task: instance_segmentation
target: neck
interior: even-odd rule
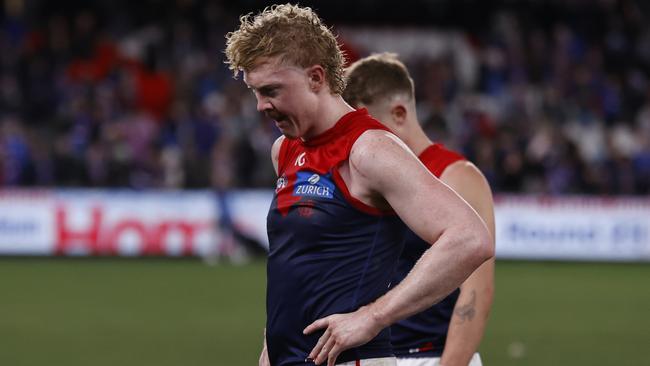
[[[414,123],[409,124],[406,133],[402,134],[401,138],[414,153],[414,154],[418,156],[427,148],[433,143],[420,127],[418,121],[413,121]]]
[[[305,133],[302,137],[303,140],[308,140],[323,133],[331,128],[346,114],[354,110],[343,99],[340,95],[329,95],[322,96],[319,105],[314,114],[310,130]]]

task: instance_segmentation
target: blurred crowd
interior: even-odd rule
[[[214,1],[144,2],[147,6],[101,0],[101,12],[94,8],[59,9],[46,2],[6,0],[0,26],[0,187],[35,187],[214,188],[274,187],[275,177],[268,152],[278,133],[273,124],[257,112],[253,95],[223,64],[224,35],[237,26],[239,14]],[[470,50],[461,61],[457,53],[449,52],[432,57],[420,53],[405,58],[415,80],[420,118],[431,137],[461,151],[487,175],[494,192],[561,194],[650,194],[650,25],[635,1],[596,1],[567,1],[548,14],[504,6],[492,10],[484,25],[472,31],[458,28],[443,34],[460,34]],[[340,37],[351,59],[376,50]]]

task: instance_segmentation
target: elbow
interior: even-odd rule
[[[472,240],[474,247],[472,251],[479,265],[488,260],[492,259],[495,255],[495,248],[494,241],[491,236],[486,226],[482,222],[477,227],[474,233],[474,240]]]

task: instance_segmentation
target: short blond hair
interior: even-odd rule
[[[398,58],[397,54],[393,53],[379,53],[364,58],[357,61],[351,65],[345,70],[346,82],[346,87],[342,95],[347,102],[354,107],[358,107],[360,104],[367,105],[371,105],[380,100],[400,94],[406,95],[411,101],[414,97],[414,84],[406,67]]]
[[[261,12],[253,17],[252,13],[241,16],[239,29],[226,35],[226,49],[227,63],[236,77],[239,71],[249,71],[256,67],[256,63],[262,58],[279,56],[283,62],[305,68],[317,64],[322,66],[325,71],[327,81],[332,94],[342,94],[345,84],[343,73],[344,55],[337,42],[336,38],[332,32],[311,8],[288,4],[268,6]]]

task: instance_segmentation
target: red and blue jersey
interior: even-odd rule
[[[316,320],[332,314],[352,312],[378,298],[388,290],[392,273],[403,246],[405,226],[393,212],[384,212],[365,204],[351,196],[339,172],[339,167],[348,160],[351,147],[361,134],[370,129],[387,130],[384,126],[370,117],[365,108],[345,114],[331,129],[308,141],[285,138],[279,150],[277,188],[268,216],[267,225],[270,248],[267,269],[267,325],[266,334],[269,357],[272,365],[314,365],[305,360],[323,331],[308,335],[302,333],[303,329]],[[367,344],[345,351],[338,357],[337,362],[392,356],[389,331],[385,329]]]
[[[396,357],[439,357],[443,351],[448,331],[449,324],[460,290],[456,289],[448,296],[440,302],[426,310],[401,321],[391,326],[391,340]],[[420,238],[412,231],[407,229],[404,250],[400,257],[397,268],[393,276],[393,285],[396,285],[405,278],[430,244]],[[432,174],[439,177],[449,165],[461,160],[466,160],[463,156],[447,149],[442,144],[432,144],[420,154],[419,158]]]

